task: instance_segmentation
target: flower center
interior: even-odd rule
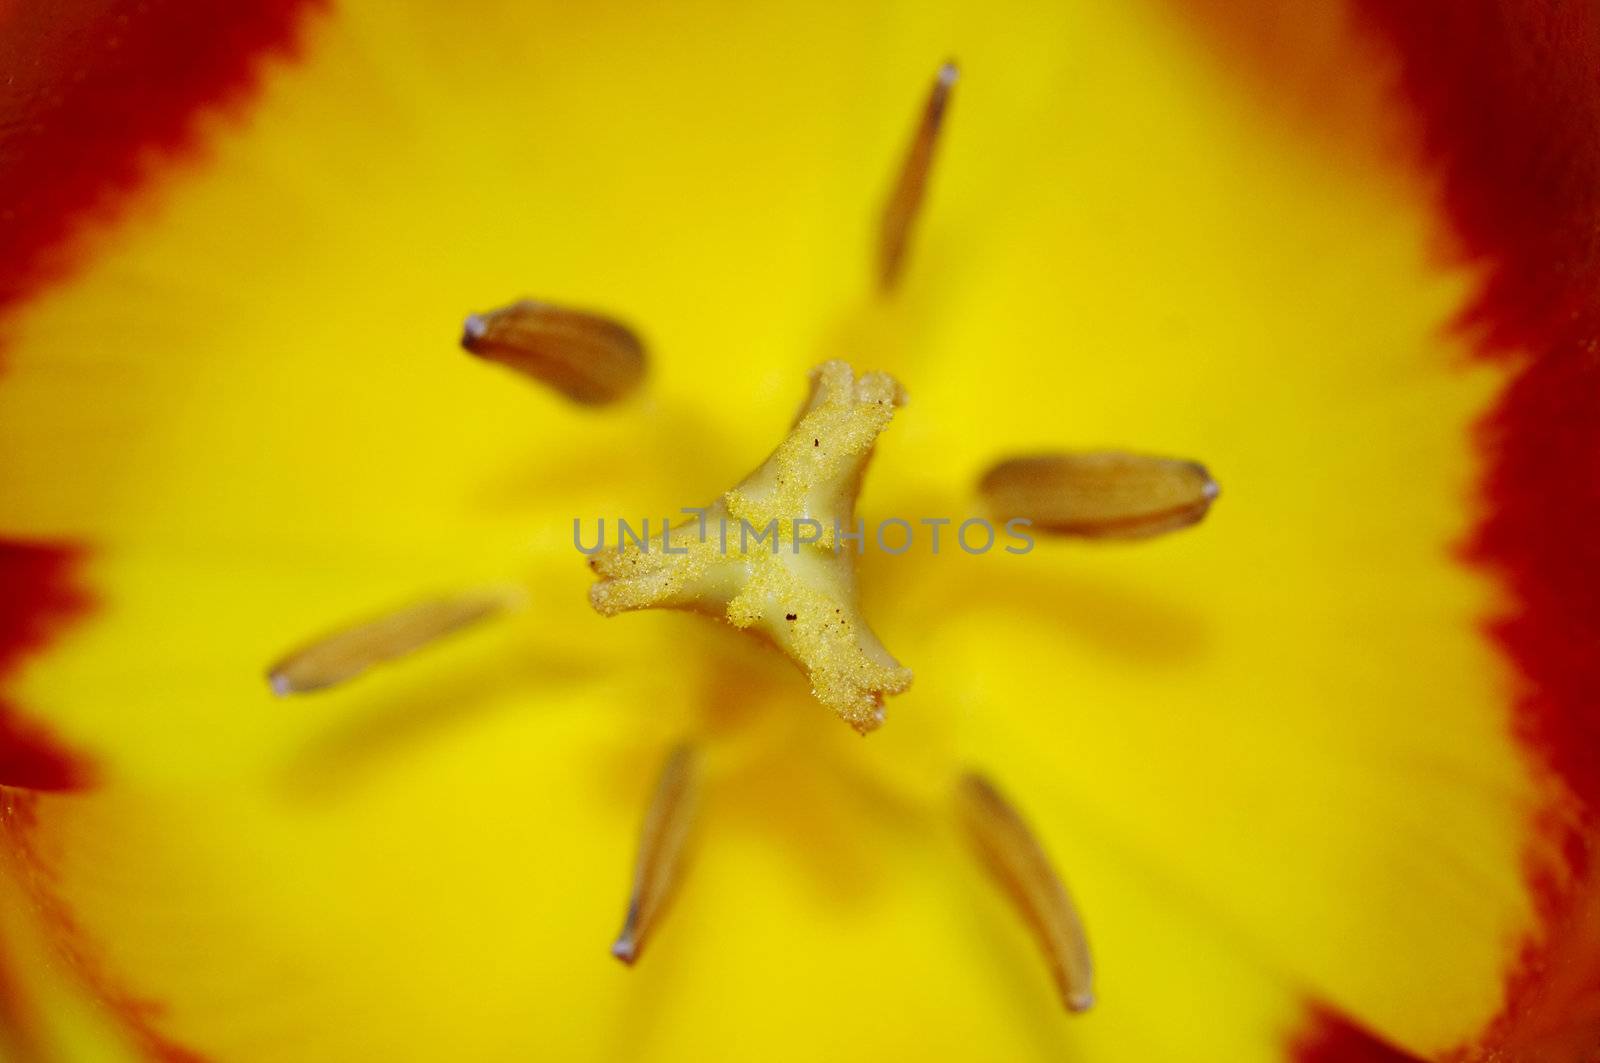
[[[598,552],[589,561],[601,580],[590,589],[591,604],[605,616],[646,608],[686,609],[724,616],[733,626],[759,633],[788,654],[810,678],[815,696],[863,734],[883,723],[883,697],[907,690],[913,676],[887,652],[860,614],[855,593],[854,563],[845,540],[861,545],[865,532],[855,519],[855,500],[874,444],[903,398],[897,381],[883,373],[867,373],[857,379],[846,362],[832,361],[812,372],[812,393],[788,435],[762,465],[714,503],[692,511],[697,517],[661,532],[657,538]]]
[[[876,442],[905,398],[900,384],[884,372],[861,373],[835,359],[812,371],[810,394],[786,436],[754,472],[685,521],[607,548],[584,549],[597,576],[589,600],[603,616],[656,607],[702,612],[763,637],[790,657],[808,677],[816,697],[864,735],[884,723],[884,698],[906,691],[913,677],[879,642],[859,610],[850,544],[864,551],[865,525],[855,517],[856,499]],[[1192,462],[1114,452],[1013,457],[993,465],[977,487],[995,517],[1056,537],[1135,539],[1171,532],[1202,520],[1218,492],[1206,469]],[[646,367],[645,348],[633,330],[602,315],[525,300],[466,320],[462,345],[470,352],[519,372],[584,405],[609,405],[641,386]],[[968,772],[955,782],[955,808],[987,867],[1037,937],[1064,1007],[1080,1012],[1092,1002],[1090,957],[1084,929],[1063,884],[1022,815],[983,774]],[[526,600],[519,591],[488,589],[426,601],[315,640],[287,655],[269,669],[271,688],[280,695],[307,693],[352,679],[370,666],[400,657]],[[624,963],[635,963],[675,887],[702,788],[706,785],[694,744],[685,742],[667,757],[643,821],[625,923],[611,950]],[[882,216],[878,257],[879,291],[890,293],[902,277],[957,73],[947,62],[934,80]]]

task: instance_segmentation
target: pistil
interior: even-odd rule
[[[886,651],[861,615],[856,601],[854,562],[846,540],[856,541],[855,499],[874,444],[904,398],[897,381],[883,373],[865,373],[858,380],[845,362],[832,360],[812,372],[812,393],[786,438],[758,468],[717,501],[694,512],[696,516],[641,544],[633,543],[594,555],[589,562],[601,580],[590,589],[591,604],[605,616],[646,608],[686,609],[723,617],[733,626],[763,635],[789,655],[811,680],[815,697],[864,734],[883,723],[883,697],[907,690],[913,675]]]

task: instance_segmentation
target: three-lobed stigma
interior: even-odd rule
[[[876,441],[905,397],[897,381],[883,372],[856,375],[847,363],[835,359],[812,371],[810,396],[786,438],[758,468],[719,499],[654,538],[596,553],[589,562],[601,579],[590,590],[591,605],[604,616],[648,608],[684,609],[722,617],[735,627],[763,635],[793,659],[810,680],[815,697],[864,734],[884,722],[884,698],[907,690],[913,675],[884,648],[861,615],[856,596],[854,559],[840,541],[840,530],[855,527],[855,499]]]

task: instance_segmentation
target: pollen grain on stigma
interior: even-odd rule
[[[854,527],[855,498],[876,440],[904,399],[899,383],[883,372],[855,375],[847,363],[835,359],[812,371],[810,396],[786,438],[756,470],[694,518],[642,543],[594,555],[589,562],[601,579],[590,590],[591,605],[604,616],[648,608],[685,609],[724,617],[730,624],[765,636],[792,658],[809,677],[816,697],[864,735],[884,722],[883,698],[907,690],[913,674],[889,655],[861,615],[856,601],[854,562],[834,529]],[[747,539],[726,542],[705,533],[706,525],[770,528],[786,549],[767,550]]]

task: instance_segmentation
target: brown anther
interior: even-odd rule
[[[1055,454],[1009,459],[990,468],[980,481],[980,492],[999,520],[1025,518],[1043,532],[1098,539],[1139,539],[1177,530],[1201,521],[1220,492],[1204,465],[1189,461],[1107,451],[1076,454]]]
[[[614,402],[635,389],[644,377],[646,361],[643,343],[633,331],[616,320],[589,313],[526,300],[487,313],[470,315],[465,321],[461,343],[465,350],[547,384],[579,404],[598,405]]]
[[[1029,926],[1046,956],[1061,1002],[1069,1011],[1081,1012],[1093,1005],[1092,968],[1087,939],[1082,922],[1061,880],[1020,814],[988,780],[975,773],[964,776],[958,786],[958,800],[965,824],[988,869]]]
[[[464,628],[494,616],[519,600],[519,594],[507,591],[479,591],[423,601],[318,638],[289,653],[269,668],[267,678],[273,692],[279,696],[305,693],[336,685],[358,676],[371,666],[409,654]]]
[[[698,799],[698,768],[696,754],[690,746],[680,745],[668,758],[657,781],[641,830],[633,884],[624,926],[610,949],[613,956],[629,966],[636,962],[652,930],[675,890],[682,857]]]
[[[940,69],[929,92],[919,121],[881,220],[878,264],[880,288],[884,291],[892,290],[901,275],[913,228],[923,202],[940,132],[959,70],[953,62],[946,62]]]

